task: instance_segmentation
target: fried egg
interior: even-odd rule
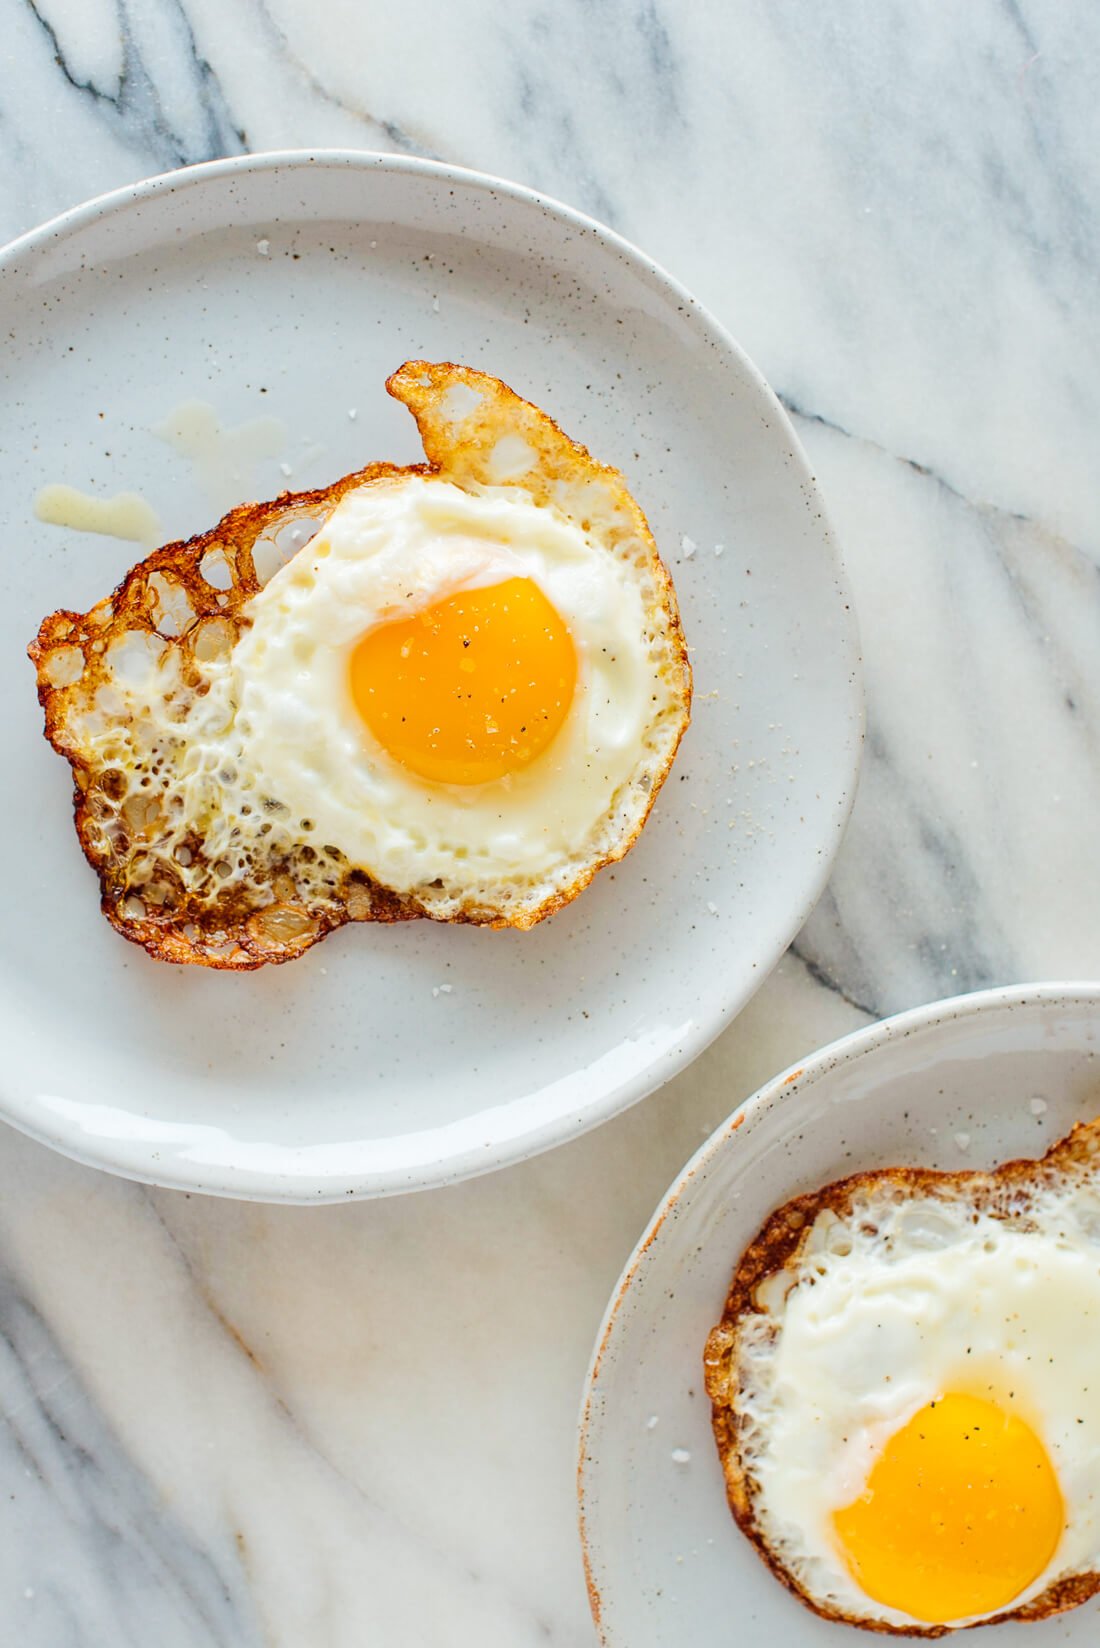
[[[690,676],[674,595],[642,514],[617,473],[597,463],[538,410],[494,379],[465,368],[412,362],[387,385],[416,415],[429,463],[404,469],[379,463],[324,491],[237,510],[202,538],[156,552],[91,614],[54,613],[32,646],[50,739],[74,764],[80,841],[102,877],[104,909],[114,924],[158,956],[240,968],[288,958],[346,920],[419,916],[528,928],[576,895],[602,865],[623,856],[639,834],[689,717]]]
[[[1037,1619],[1073,1606],[1100,1588],[1100,1416],[1096,1348],[1100,1325],[1100,1121],[1079,1128],[1038,1162],[1010,1163],[990,1174],[937,1174],[902,1169],[861,1175],[789,1204],[771,1217],[738,1266],[722,1322],[708,1338],[705,1361],[715,1429],[733,1514],[780,1579],[819,1614],[876,1629],[929,1636],[995,1619]]]

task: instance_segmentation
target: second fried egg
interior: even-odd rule
[[[1062,1148],[1063,1161],[1008,1165],[1005,1175],[926,1176],[927,1190],[899,1185],[900,1173],[857,1177],[845,1205],[820,1208],[792,1256],[753,1287],[753,1306],[710,1336],[707,1379],[721,1421],[727,1400],[736,1416],[736,1456],[725,1456],[732,1505],[770,1563],[818,1611],[872,1628],[931,1634],[1000,1617],[1041,1617],[1082,1599],[1100,1584],[1100,1409],[1095,1398],[1095,1332],[1100,1323],[1100,1180],[1085,1156],[1093,1135],[1084,1128]],[[802,1208],[777,1215],[759,1246],[797,1228]]]

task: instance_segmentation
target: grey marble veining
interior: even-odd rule
[[[0,1583],[6,1627],[24,1641],[116,1645],[211,1643],[231,1648],[260,1642],[254,1609],[230,1532],[215,1546],[197,1543],[180,1524],[167,1500],[157,1493],[111,1430],[40,1314],[11,1275],[0,1270],[0,1477],[6,1489],[0,1497]]]
[[[959,991],[1031,978],[1094,976],[1098,961],[1093,913],[1100,897],[1100,872],[1088,823],[1100,801],[1096,746],[1100,715],[1097,643],[1100,638],[1100,567],[1095,556],[1026,519],[964,499],[939,479],[804,419],[800,428],[835,514],[861,614],[868,689],[868,738],[853,823],[826,896],[799,939],[799,949],[844,993],[880,1014]]]
[[[138,1191],[64,1162],[12,1135],[0,1139],[0,1639],[35,1648],[115,1648],[119,1644],[530,1648],[593,1643],[573,1531],[573,1431],[577,1393],[606,1295],[658,1196],[706,1132],[776,1069],[873,1016],[991,982],[1100,974],[1100,521],[1094,457],[1100,412],[1100,15],[1093,6],[1021,0],[845,0],[832,5],[657,0],[476,0],[406,12],[364,0],[7,0],[0,64],[0,236],[13,236],[87,197],[161,170],[248,149],[338,145],[433,155],[530,183],[599,216],[652,253],[714,309],[767,375],[796,419],[844,546],[863,632],[869,708],[867,755],[853,822],[827,893],[781,967],[739,1021],[671,1086],[597,1134],[496,1178],[393,1204],[296,1213]]]

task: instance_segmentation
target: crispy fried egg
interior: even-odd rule
[[[1096,1346],[1100,1325],[1100,1121],[1079,1128],[1038,1162],[1010,1163],[991,1173],[934,1174],[905,1169],[864,1174],[787,1205],[771,1217],[738,1266],[722,1322],[707,1340],[706,1375],[732,1510],[775,1573],[818,1613],[875,1629],[927,1635],[1004,1618],[1038,1619],[1079,1603],[1100,1587],[1100,1404],[1097,1400]]]
[[[387,385],[417,416],[429,463],[404,469],[378,464],[323,491],[236,511],[202,538],[156,552],[90,614],[54,613],[32,646],[50,741],[73,762],[80,841],[100,874],[107,917],[157,956],[239,968],[288,958],[346,920],[421,916],[527,928],[576,895],[600,866],[622,856],[639,834],[687,722],[691,681],[672,588],[641,513],[621,480],[498,381],[462,367],[409,362]]]

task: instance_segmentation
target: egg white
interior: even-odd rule
[[[1008,1606],[1019,1607],[1063,1576],[1100,1569],[1100,1380],[1095,1349],[1100,1328],[1100,1190],[1088,1180],[1038,1187],[1020,1221],[975,1213],[967,1200],[866,1193],[846,1218],[822,1212],[798,1261],[766,1281],[760,1291],[761,1314],[742,1318],[738,1357],[741,1460],[754,1485],[753,1508],[762,1539],[810,1595],[851,1616],[905,1626],[912,1617],[870,1600],[849,1575],[833,1532],[832,1515],[857,1497],[884,1443],[929,1401],[954,1390],[983,1396],[1021,1415],[1043,1441],[1059,1479],[1068,1523],[1048,1568]]]
[[[235,843],[254,831],[259,797],[277,802],[283,829],[338,851],[397,893],[416,892],[438,878],[446,885],[437,907],[504,886],[536,888],[563,865],[584,854],[615,813],[617,797],[646,759],[648,730],[666,698],[650,601],[635,568],[611,554],[582,524],[508,486],[469,492],[445,480],[405,475],[350,491],[317,534],[247,605],[248,624],[228,657],[210,667],[211,688],[190,718],[188,807],[211,816],[209,785],[217,773],[218,805],[206,839],[216,854],[220,835],[232,874]],[[372,737],[352,703],[349,658],[361,635],[380,622],[404,618],[455,593],[518,576],[534,578],[570,630],[578,658],[577,687],[568,717],[551,746],[527,768],[489,783],[467,786],[431,783],[401,766]]]

